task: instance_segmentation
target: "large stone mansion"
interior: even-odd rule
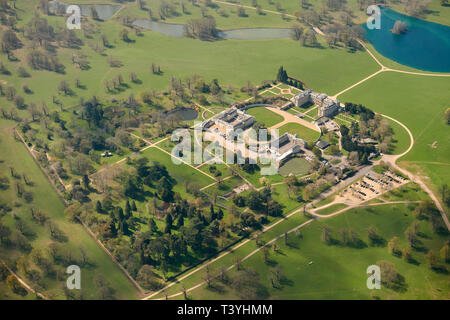
[[[306,89],[306,90],[298,94],[291,99],[295,106],[301,107],[308,103],[314,103],[319,107],[318,114],[319,117],[332,117],[337,114],[339,110],[340,102],[330,99],[326,94],[314,92],[310,89]]]

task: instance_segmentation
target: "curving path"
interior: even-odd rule
[[[321,133],[321,132],[320,128],[316,125],[312,123],[280,109],[272,107],[264,107],[267,109],[282,116],[284,120],[277,124],[271,127],[270,128],[270,129],[274,129],[279,128],[286,124],[291,123],[297,123],[303,126],[313,130],[319,133]]]
[[[382,64],[379,60],[367,47],[361,40],[357,40],[380,67],[379,70],[353,85],[343,90],[330,98],[335,99],[339,96],[366,81],[383,72],[393,72],[414,75],[433,77],[450,77],[450,74],[431,73],[427,73],[407,71],[389,68]]]

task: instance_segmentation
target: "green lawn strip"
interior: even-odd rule
[[[349,206],[348,205],[340,203],[336,204],[334,204],[330,206],[320,210],[316,211],[317,214],[326,215],[331,214],[335,212],[345,208]]]
[[[241,178],[237,176],[233,176],[233,177],[227,179],[222,182],[220,187],[217,185],[211,186],[203,191],[211,196],[215,193],[218,197],[223,196],[229,192],[230,192],[236,187],[241,185],[245,183]],[[222,202],[226,201],[224,199],[220,199],[221,203]]]
[[[320,133],[297,123],[287,123],[279,128],[279,134],[281,135],[285,133],[286,132],[288,132],[292,134],[297,134],[299,138],[303,139],[306,141],[314,141],[318,139],[320,135]]]
[[[254,116],[256,120],[256,121],[264,123],[268,128],[271,127],[280,122],[283,121],[284,118],[278,114],[266,108],[262,107],[257,107],[249,109],[246,112],[250,115]]]
[[[222,175],[215,177],[218,178],[223,179],[231,175],[231,171],[230,170],[225,164],[221,163],[210,163],[200,166],[198,169],[214,177],[216,172],[220,172],[221,174]],[[213,170],[214,166],[217,170]]]
[[[428,200],[429,198],[428,194],[423,191],[417,184],[410,182],[410,183],[388,192],[383,194],[381,197],[386,200],[391,201],[403,201],[407,200],[414,201]]]
[[[238,7],[218,3],[214,3],[215,8],[209,7],[204,7],[208,16],[214,17],[218,28],[222,30],[240,28],[263,27],[271,27],[275,28],[290,27],[294,19],[290,18],[283,20],[280,15],[272,14],[259,14],[254,10],[246,8],[245,11],[246,16],[238,16],[237,11]],[[182,12],[179,2],[171,0],[170,2],[177,13],[169,16],[162,22],[169,23],[184,24],[191,19],[198,19],[203,17],[201,9],[199,5],[193,5],[189,2],[185,2],[185,13]],[[148,10],[140,10],[134,2],[125,7],[120,14],[120,16],[130,15],[138,18],[145,19],[149,18]],[[160,1],[148,1],[146,7],[153,11],[155,18],[160,8]]]
[[[318,208],[319,207],[323,206],[332,202],[333,202],[335,197],[337,193],[333,193],[332,195],[328,196],[328,197],[321,200],[314,205],[314,207]]]
[[[147,158],[151,161],[159,162],[161,164],[166,166],[168,171],[176,177],[180,178],[184,181],[194,182],[201,188],[214,182],[215,181],[198,171],[183,163],[177,164],[173,163],[171,156],[156,148],[152,147],[144,151],[142,155]]]
[[[274,186],[273,185],[272,197],[277,201],[283,206],[283,214],[285,215],[295,209],[298,208],[304,204],[297,201],[297,196],[301,194],[301,189],[298,190],[296,194],[291,194],[293,193],[289,192],[288,187],[286,184],[282,184]]]
[[[286,176],[292,173],[292,174],[297,175],[302,175],[306,174],[310,170],[311,166],[309,162],[305,159],[296,157],[288,161],[280,167],[279,171],[279,175]]]

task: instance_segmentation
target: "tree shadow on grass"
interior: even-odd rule
[[[213,292],[217,293],[222,295],[227,292],[227,291],[224,285],[223,285],[219,283],[215,282],[210,285],[211,286],[206,286],[207,290]]]
[[[431,269],[437,273],[443,274],[447,274],[449,273],[447,269],[444,265],[439,265],[435,266]]]

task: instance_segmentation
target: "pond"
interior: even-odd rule
[[[404,15],[387,8],[381,8],[381,29],[369,30],[365,23],[363,26],[366,31],[366,38],[374,47],[379,53],[388,58],[401,64],[421,70],[437,72],[450,72],[450,27],[443,25],[422,20]],[[390,31],[398,20],[405,22],[408,28],[405,34],[394,34]]]
[[[219,37],[225,39],[249,40],[264,39],[274,39],[289,38],[291,29],[287,28],[248,28],[246,29],[238,29],[219,31]],[[133,22],[133,25],[167,35],[180,38],[184,36],[184,25],[180,24],[172,24],[146,20],[148,19],[138,19]]]
[[[183,121],[188,121],[195,120],[198,116],[198,111],[194,109],[190,108],[177,108],[170,111],[164,113],[162,116],[163,119],[169,119]]]
[[[95,8],[98,14],[99,19],[103,20],[107,20],[111,18],[115,13],[121,9],[122,5],[99,4],[89,5],[79,4],[82,16],[91,16],[91,7]],[[67,7],[70,5],[62,2],[56,1],[50,1],[50,11],[57,11],[58,5],[64,7],[63,11],[65,12]]]

